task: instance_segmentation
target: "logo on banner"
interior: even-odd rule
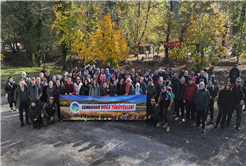
[[[70,106],[71,111],[74,113],[78,113],[79,111],[79,103],[76,102],[72,102]]]

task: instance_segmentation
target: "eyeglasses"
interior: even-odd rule
[[[55,100],[52,98],[50,99],[48,100]]]
[[[77,79],[75,80],[79,80],[81,79]]]
[[[241,83],[241,81],[236,81],[237,83]]]

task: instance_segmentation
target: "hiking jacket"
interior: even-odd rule
[[[194,101],[194,105],[195,103],[196,110],[201,111],[207,111],[208,106],[210,102],[210,95],[208,90],[204,88],[205,89],[198,89],[195,94]]]
[[[191,85],[189,84],[186,85],[184,95],[183,100],[186,100],[190,102],[194,102],[194,98],[196,91],[198,88],[198,86],[193,83]]]

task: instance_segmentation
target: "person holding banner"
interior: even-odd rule
[[[41,110],[41,115],[43,122],[43,126],[44,124],[43,128],[45,129],[47,128],[47,124],[50,119],[50,121],[54,121],[58,122],[59,120],[58,116],[57,115],[57,105],[54,101],[54,97],[52,96],[50,96],[49,99],[49,101],[44,105],[42,111]]]
[[[90,85],[89,92],[89,96],[100,96],[100,88],[99,84],[98,84],[96,79],[94,79],[92,84]]]
[[[131,79],[129,78],[127,78],[127,82],[125,88],[125,96],[128,95],[132,95],[134,92],[134,88],[132,84],[131,83]]]
[[[109,96],[117,96],[118,92],[117,83],[116,79],[113,84],[112,83],[109,89]]]
[[[121,78],[118,89],[118,95],[125,95],[125,82],[124,78]]]
[[[81,87],[79,93],[79,95],[83,95],[88,96],[89,94],[89,82],[86,78],[84,82],[84,83]]]
[[[145,118],[144,116],[144,120],[143,124],[146,128],[145,122],[148,121],[152,121],[153,123],[152,129],[155,129],[157,127],[157,123],[160,115],[160,109],[159,105],[155,103],[155,98],[151,98],[151,104],[147,112]]]
[[[162,111],[165,122],[165,126],[164,124],[163,128],[167,128],[166,131],[169,132],[170,130],[170,116],[171,108],[173,101],[171,93],[168,92],[165,85],[162,85],[161,88],[161,92],[158,99],[158,106],[159,104]]]
[[[136,90],[135,88],[134,92],[135,95],[139,95],[143,94],[142,89],[141,91],[140,84],[138,83],[136,83]]]
[[[71,77],[68,77],[67,79],[67,83],[63,86],[65,95],[75,95],[76,93],[76,88],[72,81],[71,82]]]
[[[100,91],[101,96],[108,96],[109,94],[109,88],[107,88],[107,84],[104,82],[102,87]]]

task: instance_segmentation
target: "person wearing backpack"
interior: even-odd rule
[[[238,68],[237,67],[237,63],[230,71],[229,75],[230,81],[232,85],[232,87],[235,83],[236,77],[237,79],[240,75],[240,72]]]
[[[200,121],[202,117],[202,132],[205,133],[206,127],[206,114],[210,101],[210,95],[209,91],[205,88],[205,84],[204,82],[200,82],[199,85],[199,89],[196,91],[194,99],[194,103],[197,111],[196,126],[195,125],[194,129],[199,129],[200,127]]]
[[[212,82],[210,79],[208,82],[208,86],[207,84],[206,88],[209,92],[210,94],[210,102],[209,106],[210,120],[212,121],[210,121],[213,125],[214,111],[214,100],[217,95],[217,90],[215,86],[211,84],[213,83]]]
[[[198,88],[198,86],[194,83],[193,78],[190,77],[189,79],[189,83],[186,85],[184,94],[183,101],[185,103],[186,107],[186,122],[189,123],[190,121],[191,126],[193,126],[195,122],[195,111],[194,98],[196,91]],[[190,119],[190,115],[191,113],[191,117]]]
[[[146,87],[146,91],[145,92],[147,95],[147,110],[149,110],[151,98],[155,98],[157,94],[156,88],[155,87],[153,83],[153,80],[151,79],[148,80],[148,85]]]
[[[245,88],[241,85],[242,81],[243,80],[239,77],[238,76],[235,83],[236,83],[233,87],[232,91],[234,95],[233,109],[230,110],[228,114],[227,121],[226,127],[227,125],[229,128],[230,124],[231,118],[234,111],[235,109],[236,111],[236,130],[240,130],[240,126],[242,113],[242,107],[244,102],[246,98],[246,88]]]
[[[169,132],[170,130],[170,120],[171,108],[173,101],[171,93],[168,92],[165,85],[161,85],[161,92],[158,99],[158,105],[160,105],[160,108],[162,111],[165,122],[165,126],[164,124],[163,128],[167,128],[166,131]]]

